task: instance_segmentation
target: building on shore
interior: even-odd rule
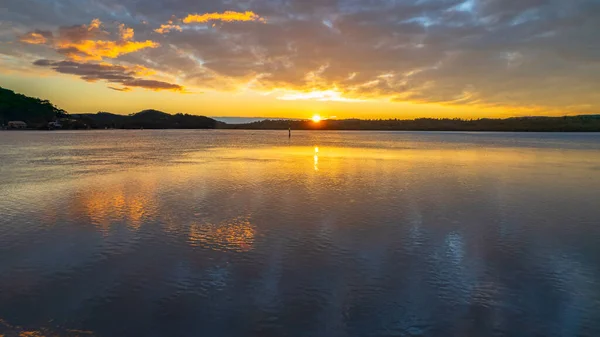
[[[48,129],[52,130],[56,129],[60,129],[62,128],[62,124],[59,122],[49,122],[48,125]]]
[[[9,129],[25,129],[27,128],[27,124],[25,122],[21,121],[9,121],[7,125]]]

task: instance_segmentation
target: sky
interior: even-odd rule
[[[214,116],[271,117],[308,118],[318,113],[322,118],[465,118],[554,115],[600,114],[600,0],[186,0],[3,0],[0,4],[0,86],[28,95],[47,99],[71,113],[106,111],[127,114],[146,109]]]

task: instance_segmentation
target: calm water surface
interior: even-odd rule
[[[0,334],[135,336],[600,336],[600,134],[317,132],[295,132],[290,141],[286,131],[89,131],[85,132],[0,132]]]

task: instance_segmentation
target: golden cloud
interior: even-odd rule
[[[242,12],[227,11],[220,13],[190,14],[180,21],[186,24],[199,23],[206,23],[211,21],[234,22],[243,22],[254,21],[266,23],[266,19],[251,11]],[[174,22],[173,20],[169,20],[166,24],[162,24],[159,28],[155,29],[154,31],[160,34],[165,34],[174,31],[182,31],[182,27]]]
[[[134,65],[127,68],[133,73],[138,76],[148,76],[155,75],[156,73],[156,71],[148,68],[144,66],[138,65]]]
[[[132,53],[147,48],[155,48],[160,45],[153,41],[148,40],[144,41],[132,41],[134,34],[134,30],[122,24],[119,24],[118,40],[99,39],[95,39],[91,36],[89,37],[85,36],[81,39],[67,39],[68,34],[61,34],[58,41],[55,46],[57,50],[71,59],[79,61],[90,60],[100,61],[104,58],[116,58],[122,55]],[[88,32],[97,32],[109,34],[101,29],[102,22],[98,19],[94,19],[87,27]],[[82,25],[79,29],[86,26]]]
[[[20,37],[20,41],[23,42],[31,44],[44,44],[48,41],[47,40],[43,35],[36,33],[32,32],[27,34]]]
[[[111,39],[111,33],[103,29],[100,19],[94,19],[88,24],[60,27],[55,34],[49,31],[35,30],[19,37],[20,41],[30,44],[44,44],[51,47],[68,59],[61,61],[55,61],[43,59],[35,61],[33,65],[50,68],[59,73],[75,75],[88,82],[104,81],[120,85],[120,87],[114,86],[109,86],[112,90],[129,91],[133,88],[142,88],[150,90],[166,90],[180,92],[185,92],[184,88],[177,84],[143,77],[155,75],[156,71],[141,65],[115,65],[104,61],[104,59],[114,59],[122,55],[131,53],[148,48],[155,48],[160,45],[152,40],[140,41],[133,41],[135,31],[131,28],[127,27],[123,24],[113,27]]]
[[[51,36],[51,32],[50,34],[48,31],[46,34],[43,32],[33,31],[35,32],[30,32],[23,35],[19,37],[19,40],[24,43],[31,44],[46,44]],[[48,32],[50,36],[47,35]]]
[[[93,19],[88,27],[88,30],[93,31],[91,30],[100,29],[102,23],[101,23],[100,19],[96,19],[98,18],[94,19]]]
[[[134,30],[121,23],[118,27],[118,37],[110,40],[110,33],[102,29],[102,22],[98,19],[94,19],[87,25],[81,25],[65,27],[61,27],[58,31],[58,36],[54,38],[52,32],[33,31],[19,37],[21,42],[32,44],[49,44],[58,52],[75,61],[101,61],[105,58],[116,58],[122,55],[131,53],[148,48],[155,48],[159,46],[158,43],[150,40],[142,41],[133,41],[134,35]]]
[[[251,11],[242,12],[226,11],[222,13],[189,14],[181,20],[179,19],[174,19],[170,20],[165,24],[160,25],[160,27],[155,29],[154,31],[160,34],[165,34],[173,31],[177,31],[181,32],[183,29],[180,25],[174,22],[174,20],[182,22],[186,24],[199,23],[206,23],[211,21],[234,22],[242,22],[255,21],[265,23],[268,21],[259,15]]]
[[[251,11],[241,12],[230,11],[226,11],[222,13],[189,14],[185,19],[184,17],[183,22],[187,24],[194,23],[205,23],[211,21],[236,22],[257,21],[265,23],[267,21],[255,13]]]
[[[133,28],[126,27],[124,24],[120,24],[119,27],[119,31],[120,37],[122,41],[127,41],[132,40],[134,36],[134,32]]]
[[[163,34],[168,33],[173,30],[179,31],[183,31],[182,30],[181,26],[177,25],[176,25],[171,21],[170,20],[167,24],[163,24],[158,28],[154,30],[156,32],[160,34]]]
[[[99,61],[105,58],[116,58],[121,55],[132,53],[147,48],[155,48],[159,46],[159,44],[149,40],[141,42],[127,41],[106,41],[100,40],[96,41],[92,40],[86,40],[77,42],[67,41],[58,42],[56,46],[58,51],[71,59],[79,61],[88,60],[94,60]]]

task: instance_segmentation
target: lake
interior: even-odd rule
[[[100,131],[0,132],[0,334],[11,336],[25,333],[57,336],[595,336],[600,336],[600,134],[391,132],[293,132],[290,140],[286,131],[149,131],[104,130]]]

